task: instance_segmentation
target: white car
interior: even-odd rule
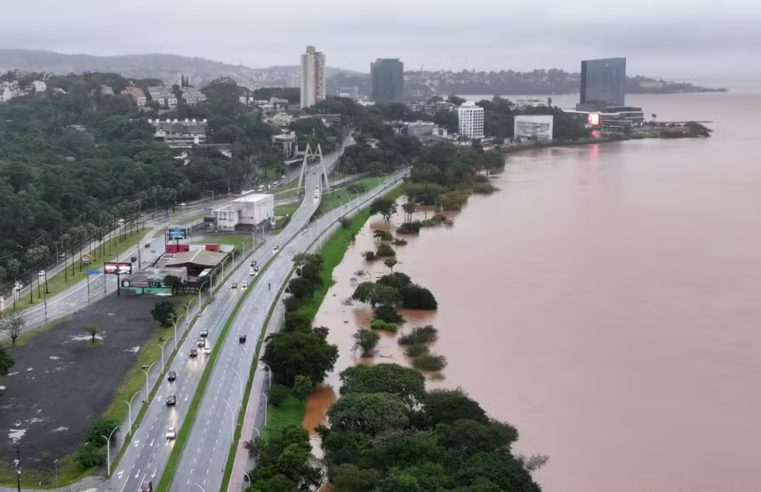
[[[166,431],[166,439],[171,440],[176,438],[176,431],[175,427],[168,427]]]
[[[249,270],[249,275],[252,276],[256,276],[257,273],[255,267],[250,267]]]
[[[204,346],[203,351],[203,352],[205,355],[209,355],[211,352],[211,347],[208,343]]]

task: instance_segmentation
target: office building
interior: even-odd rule
[[[608,59],[584,60],[581,65],[581,73],[580,102],[576,109],[585,110],[591,110],[600,109],[607,106],[623,106],[625,102],[626,58],[606,58]]]
[[[514,118],[514,141],[525,141],[529,140],[538,141],[550,141],[553,137],[553,129],[554,115],[516,115]]]
[[[458,124],[460,136],[470,139],[482,139],[484,136],[484,108],[475,105],[475,103],[469,101],[464,103],[457,109],[458,113]]]
[[[372,99],[377,104],[396,102],[403,102],[404,67],[403,63],[397,59],[378,59],[371,64]]]
[[[307,108],[312,106],[318,102],[325,99],[326,92],[325,79],[325,55],[317,51],[314,46],[307,46],[306,53],[301,55],[301,73],[300,88],[301,108]]]

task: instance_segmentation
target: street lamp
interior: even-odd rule
[[[122,400],[128,407],[128,435],[132,434],[131,433],[132,424],[131,407],[132,403],[137,395],[141,392],[140,391],[139,389],[133,396],[130,400]]]
[[[173,324],[174,330],[174,349],[177,350],[177,324],[179,320],[175,320]],[[163,350],[162,352],[162,357],[163,355]],[[163,363],[162,361],[162,365],[163,367]]]
[[[162,374],[165,368],[164,355],[164,348],[168,340],[167,340],[162,344],[156,344],[156,346],[160,348],[161,352],[161,360]],[[176,342],[176,337],[175,339],[175,344]]]
[[[111,438],[113,434],[117,429],[118,431],[119,426],[116,426],[111,432],[108,437],[107,437],[103,435],[100,436],[106,440],[107,456],[107,474],[110,478],[111,473],[110,472],[110,464],[111,466],[110,457],[110,446]]]
[[[267,364],[262,361],[260,361],[260,365],[264,366],[265,372],[267,372],[268,384],[268,389],[271,389],[271,381],[272,373],[271,369]]]
[[[266,393],[264,392],[263,391],[262,395],[264,398],[264,403],[265,403],[264,407],[265,411],[264,418],[264,422],[265,426],[266,426],[268,414],[268,398]]]
[[[58,459],[54,459],[53,462],[55,469],[55,479],[54,486],[57,487],[58,485],[57,480],[58,482],[57,464],[59,460]]]
[[[152,367],[155,363],[155,361],[148,366],[147,370],[143,368],[142,371],[145,375],[146,379],[145,390],[145,395],[146,393],[145,400],[146,404],[149,403],[149,386],[148,388],[149,380],[149,372]]]
[[[188,303],[184,304],[185,312],[186,310],[185,317],[186,315],[185,321],[186,319],[186,328],[189,327],[190,320],[189,315],[189,311],[191,304],[189,301]]]
[[[250,488],[251,486],[251,481],[250,477],[247,472],[246,474],[244,471],[244,476],[247,481],[247,488]]]

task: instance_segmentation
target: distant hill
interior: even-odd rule
[[[178,80],[181,75],[189,76],[192,84],[199,87],[219,77],[228,77],[247,87],[292,87],[298,85],[299,65],[254,68],[215,61],[204,58],[162,54],[99,56],[80,54],[71,55],[39,50],[0,49],[0,73],[11,70],[30,72],[47,72],[64,75],[72,73],[93,72],[118,73],[130,78],[157,78],[169,83]],[[405,91],[409,97],[425,97],[434,93],[447,94],[558,94],[578,92],[580,75],[557,69],[538,69],[530,72],[501,71],[497,72],[471,71],[409,71],[405,73]],[[639,76],[627,77],[627,93],[639,93],[711,92],[721,90]],[[357,87],[361,94],[367,95],[370,90],[369,74],[360,72],[328,67],[326,73],[328,94],[336,94],[341,87]]]
[[[177,80],[181,74],[190,77],[193,85],[202,86],[219,77],[230,77],[241,85],[261,87],[267,85],[286,86],[294,82],[293,77],[298,75],[299,65],[264,68],[253,68],[241,65],[233,65],[204,58],[165,54],[151,54],[108,56],[98,56],[82,54],[63,54],[49,51],[14,49],[0,49],[0,72],[15,70],[30,72],[47,72],[64,75],[72,73],[95,72],[107,72],[118,73],[131,78],[157,78],[167,81]],[[353,73],[342,69],[327,68],[326,75],[330,76],[340,73]]]

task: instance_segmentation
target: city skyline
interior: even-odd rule
[[[124,27],[124,19],[135,18],[135,12],[148,11],[154,6],[146,0],[125,4],[103,5],[92,0],[74,0],[64,7],[50,0],[42,0],[32,5],[19,5],[0,19],[0,47],[56,50],[65,53],[89,53],[99,55],[166,53],[201,57],[253,67],[297,64],[296,55],[308,44],[317,45],[331,57],[331,66],[366,72],[370,61],[378,57],[399,57],[410,70],[512,69],[520,72],[537,68],[557,68],[577,72],[578,60],[622,55],[629,57],[629,73],[697,81],[712,78],[761,78],[761,68],[749,64],[761,46],[761,34],[756,27],[761,19],[761,7],[744,0],[734,0],[724,4],[719,12],[707,1],[690,2],[675,0],[666,5],[650,0],[633,5],[618,6],[613,10],[596,0],[588,0],[570,5],[553,0],[539,6],[524,3],[510,4],[481,0],[469,3],[467,10],[448,12],[431,8],[435,3],[425,0],[411,5],[396,1],[358,6],[343,0],[328,0],[317,5],[298,5],[301,14],[290,20],[295,36],[283,34],[278,25],[262,23],[253,31],[246,20],[263,8],[258,2],[240,4],[231,0],[222,0],[211,10],[195,0],[186,0],[178,11],[178,20],[169,25],[159,16],[141,16],[141,29],[147,36],[112,36]],[[398,7],[405,10],[402,18],[392,14]],[[204,27],[199,28],[198,13],[203,11]],[[168,0],[166,8],[181,2]]]

